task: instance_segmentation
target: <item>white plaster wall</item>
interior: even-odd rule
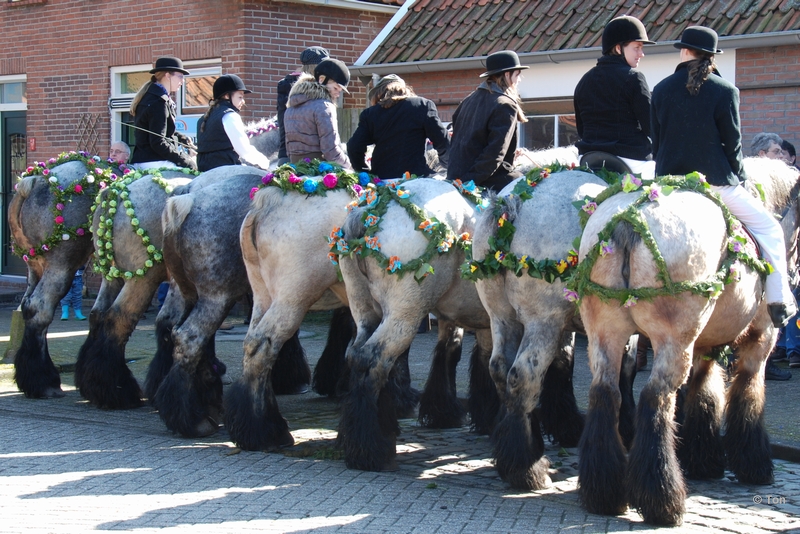
[[[596,59],[590,60],[568,61],[560,63],[531,64],[529,69],[523,72],[523,78],[519,86],[520,93],[523,100],[536,99],[563,98],[571,98],[574,93],[575,87],[583,75],[596,64]],[[645,47],[645,57],[641,60],[639,67],[645,74],[648,84],[652,90],[658,82],[673,73],[675,68],[679,62],[679,50],[673,48],[665,53],[654,53],[648,54]],[[721,75],[726,79],[735,83],[735,50],[729,50],[714,57]]]

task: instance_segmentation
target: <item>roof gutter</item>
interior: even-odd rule
[[[276,0],[288,3],[305,4],[315,6],[321,6],[334,8],[355,10],[363,12],[369,12],[393,14],[402,8],[397,6],[378,4],[355,0]]]
[[[404,62],[368,65],[364,64],[377,46],[371,46],[350,69],[351,75],[361,78],[369,77],[373,72],[382,76],[391,73],[399,74],[473,70],[484,69],[486,56],[439,60]],[[800,44],[800,31],[788,31],[763,34],[721,37],[719,46],[723,49],[754,48],[793,45]],[[555,64],[572,61],[597,59],[602,53],[600,47],[525,53],[519,54],[521,64],[530,66],[536,64],[551,63]],[[678,41],[668,41],[645,47],[648,54],[676,53],[673,44]],[[375,38],[374,43],[381,43],[382,39]],[[400,10],[406,9],[406,4]]]

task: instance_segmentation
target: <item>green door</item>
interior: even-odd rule
[[[22,111],[0,113],[1,120],[0,129],[2,133],[2,146],[0,146],[0,161],[2,169],[2,180],[0,180],[0,226],[2,230],[2,274],[21,275],[26,276],[27,270],[24,261],[12,253],[10,247],[11,240],[7,219],[8,207],[15,193],[14,186],[19,175],[25,171],[27,158],[26,119],[26,112]]]

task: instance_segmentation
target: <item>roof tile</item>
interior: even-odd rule
[[[596,47],[600,45],[603,27],[614,17],[626,14],[641,18],[652,40],[677,40],[688,25],[705,25],[713,28],[721,35],[743,35],[800,30],[800,1],[796,0],[418,0],[373,53],[367,64],[373,64],[483,56],[500,49],[513,49],[521,53]],[[404,0],[372,0],[376,3],[402,4]]]

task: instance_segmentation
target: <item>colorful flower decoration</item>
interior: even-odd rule
[[[64,213],[66,208],[76,195],[90,194],[94,195],[102,186],[95,183],[95,176],[99,176],[110,182],[115,176],[110,168],[102,164],[98,165],[99,158],[84,151],[76,152],[63,152],[56,157],[51,157],[45,162],[36,162],[20,175],[19,180],[32,176],[41,176],[46,178],[53,201],[51,212],[53,216],[53,230],[43,241],[30,250],[21,249],[15,242],[12,250],[25,261],[29,261],[36,256],[31,250],[36,251],[48,252],[62,242],[83,236],[90,225],[88,211],[85,219],[80,220],[76,226],[66,226],[67,220]],[[59,185],[59,178],[53,171],[55,167],[74,161],[82,162],[86,169],[86,174],[81,178],[63,186]]]
[[[360,176],[345,170],[338,164],[306,158],[301,162],[282,165],[273,171],[265,174],[256,190],[270,186],[279,188],[285,192],[292,191],[307,195],[326,195],[328,191],[343,189],[348,191],[355,199],[363,189]],[[372,177],[367,173],[360,173],[367,177],[362,181],[365,185],[371,183]],[[251,191],[251,200],[255,193]]]

